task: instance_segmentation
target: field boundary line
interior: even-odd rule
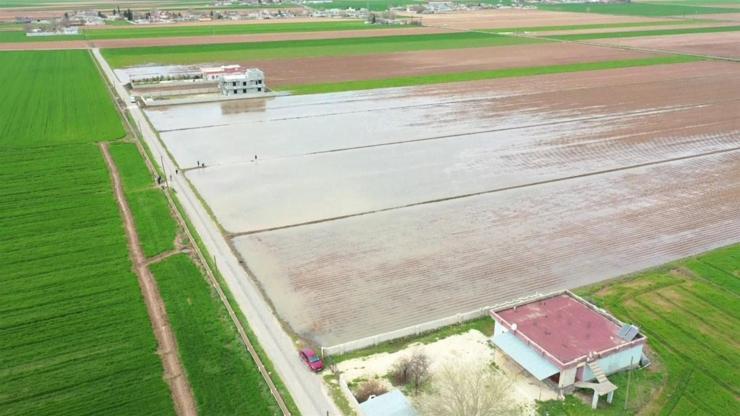
[[[457,195],[384,208],[321,219],[255,230],[233,233],[228,235],[229,238],[233,238],[292,228],[308,225],[311,225],[380,213],[402,209],[448,201],[513,190],[544,185],[554,183],[623,171],[693,159],[719,154],[734,152],[740,150],[740,146],[731,148],[712,151],[699,154],[678,157],[603,170],[533,182],[522,184]]]
[[[485,316],[490,310],[513,306],[536,299],[563,292],[563,289],[542,293],[537,291],[533,294],[513,299],[489,306],[480,307],[470,311],[464,312],[422,323],[405,327],[395,330],[389,331],[326,347],[321,347],[321,356],[341,355],[353,351],[373,346],[390,341],[411,336],[418,336],[440,328],[456,324],[461,324],[468,321]]]
[[[104,157],[114,189],[115,196],[124,224],[129,247],[129,252],[139,283],[156,339],[158,343],[158,350],[164,369],[164,376],[169,386],[176,412],[181,416],[197,416],[197,408],[191,387],[179,357],[177,343],[172,329],[168,320],[166,309],[157,285],[147,265],[135,226],[134,219],[124,193],[118,169],[111,156],[108,142],[100,142],[99,147]]]

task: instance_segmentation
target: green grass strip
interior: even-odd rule
[[[525,44],[543,42],[543,40],[474,32],[461,32],[455,33],[329,39],[220,44],[104,49],[103,54],[110,64],[117,68],[150,63],[169,64],[193,64],[207,62],[242,62],[250,60],[283,59],[328,56],[342,56],[386,53],[423,50],[436,50],[483,47]]]
[[[649,58],[607,61],[545,66],[517,68],[427,75],[371,80],[363,80],[334,83],[301,85],[281,88],[296,94],[311,94],[382,88],[411,86],[503,78],[598,70],[666,64],[693,62],[702,59],[695,57],[674,55]]]
[[[168,316],[177,338],[180,355],[195,395],[199,413],[206,415],[280,415],[280,410],[251,358],[242,344],[225,308],[199,270],[186,255],[176,255],[151,267],[167,309]]]
[[[630,22],[614,23],[592,24],[570,25],[548,26],[523,27],[513,28],[497,28],[485,29],[481,31],[496,33],[504,33],[556,31],[575,30],[605,29],[614,28],[624,28],[650,26],[667,26],[691,24],[714,22],[710,20],[695,19],[687,20],[666,20],[650,22]]]
[[[110,145],[110,151],[121,174],[126,197],[131,209],[144,253],[148,258],[175,248],[174,243],[177,232],[177,225],[171,215],[167,201],[161,190],[155,186],[154,179],[147,168],[136,146],[130,143],[123,143]]]
[[[708,7],[703,7],[691,5],[658,4],[654,3],[625,3],[605,4],[583,3],[575,3],[571,4],[546,4],[538,5],[537,8],[541,10],[556,11],[590,13],[620,15],[627,15],[653,17],[666,16],[688,16],[704,14],[736,13],[737,9],[730,8]]]
[[[657,30],[631,31],[603,33],[587,33],[547,36],[548,39],[569,40],[585,40],[592,39],[615,38],[641,37],[648,36],[661,36],[687,34],[692,34],[739,31],[740,26],[721,26],[719,27],[685,28]]]
[[[358,21],[340,21],[336,22],[275,23],[263,24],[231,24],[196,26],[185,25],[170,27],[126,27],[119,29],[90,29],[85,31],[85,38],[98,40],[103,39],[148,38],[231,35],[307,32],[355,30],[361,30],[381,28],[387,28],[389,26],[373,25]]]

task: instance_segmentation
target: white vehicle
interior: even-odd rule
[[[130,98],[130,103],[134,103],[135,105],[136,101],[136,96],[131,95]]]

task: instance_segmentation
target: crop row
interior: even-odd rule
[[[93,141],[117,138],[123,134],[122,126],[90,56],[86,51],[0,53],[0,80],[4,81],[4,94],[0,106],[0,337],[0,414],[26,415],[133,414],[174,414],[148,317],[131,264],[120,218],[101,153]]]

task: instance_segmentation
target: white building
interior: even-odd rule
[[[236,64],[230,65],[224,65],[217,67],[207,67],[201,68],[201,72],[203,80],[210,81],[218,81],[222,77],[228,75],[238,75],[244,72],[244,69],[240,65]]]
[[[255,68],[250,68],[239,74],[223,75],[219,80],[219,87],[223,95],[233,95],[254,94],[266,92],[265,80],[263,71]]]

